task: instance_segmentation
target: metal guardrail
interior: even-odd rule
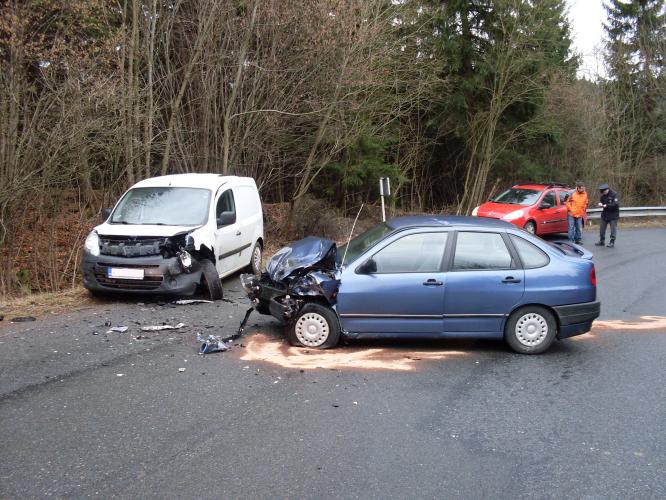
[[[620,217],[624,218],[627,217],[643,217],[666,216],[666,207],[620,207]],[[587,210],[588,219],[600,219],[602,210],[601,208],[592,208]]]

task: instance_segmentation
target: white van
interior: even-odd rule
[[[245,268],[256,274],[260,272],[264,240],[262,207],[256,184],[252,178],[209,174],[181,174],[151,178],[138,182],[123,195],[112,210],[105,210],[106,221],[95,228],[86,239],[82,266],[84,286],[95,295],[118,292],[189,295],[201,285],[212,300],[222,298],[221,278]]]

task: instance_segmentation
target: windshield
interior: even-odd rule
[[[193,226],[202,225],[207,221],[211,191],[207,189],[176,187],[149,187],[145,188],[134,188],[128,191],[118,204],[110,219],[110,224],[168,225],[173,226]]]
[[[492,201],[496,203],[511,204],[526,206],[532,205],[536,203],[542,191],[528,189],[510,188],[490,201]]]
[[[381,223],[371,228],[360,235],[354,238],[347,244],[341,245],[338,250],[338,257],[345,260],[341,264],[352,262],[368,249],[380,240],[393,231],[393,229],[385,223]]]

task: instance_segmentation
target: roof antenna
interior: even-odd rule
[[[350,232],[349,235],[342,261],[341,262],[341,266],[344,266],[344,264],[350,241],[352,237],[355,226],[360,215],[362,209],[364,205],[364,203],[362,203],[360,208],[355,219]]]

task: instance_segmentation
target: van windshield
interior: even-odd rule
[[[496,203],[511,204],[526,206],[532,205],[536,203],[542,191],[540,191],[529,189],[511,188],[490,200]]]
[[[206,223],[209,211],[211,191],[206,189],[179,187],[147,187],[130,189],[121,200],[111,216],[109,222],[115,224],[161,225],[178,226],[198,226]]]

